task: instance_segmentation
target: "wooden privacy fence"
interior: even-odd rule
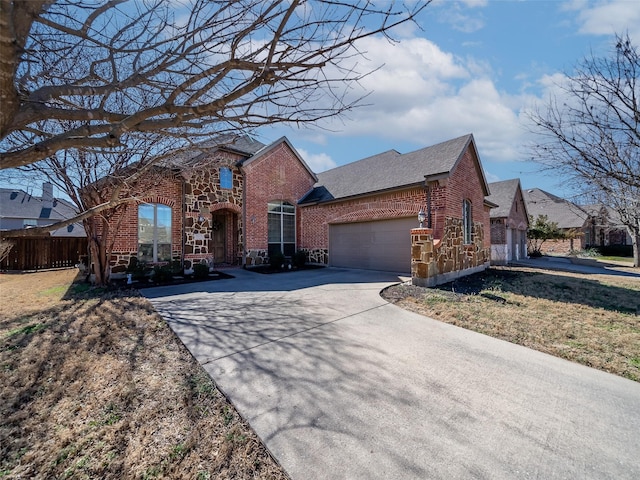
[[[1,270],[34,270],[65,267],[71,267],[79,263],[81,257],[87,255],[87,238],[55,237],[38,237],[36,238],[15,238],[16,244],[12,249],[7,257],[0,264]]]

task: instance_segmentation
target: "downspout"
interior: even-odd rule
[[[246,267],[246,255],[247,249],[246,249],[248,230],[247,232],[247,227],[246,200],[246,189],[247,191],[246,173],[243,167],[239,164],[239,168],[242,173],[242,216],[241,220],[242,234],[242,241],[240,246],[242,250],[242,268]]]
[[[186,182],[186,178],[181,174],[180,176],[182,181],[181,184],[182,191],[181,193],[182,213],[181,244],[181,267],[184,274],[185,251],[186,243],[186,202],[185,195],[186,187],[185,189]],[[193,268],[193,265],[190,266]]]
[[[427,224],[427,228],[432,229],[432,219],[431,196],[431,183],[425,179],[424,185],[423,187],[426,192],[426,196]]]

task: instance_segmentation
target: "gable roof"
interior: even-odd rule
[[[312,171],[304,160],[285,135],[269,145],[262,148],[247,158],[237,163],[243,166],[251,163],[265,155],[266,155],[279,145],[283,143],[289,148],[309,174],[317,183],[318,179],[317,175]]]
[[[50,207],[46,205],[42,198],[34,196],[21,189],[14,189],[0,188],[0,217],[10,219],[35,220],[39,221],[39,225],[49,225],[58,221],[69,219],[76,215],[76,210],[72,204],[65,200],[54,197]],[[83,236],[87,236],[81,223],[75,223],[75,224],[50,232],[50,236],[70,236],[74,237]]]
[[[256,140],[248,135],[241,135],[227,134],[216,136],[215,138],[195,144],[193,148],[185,150],[170,156],[165,160],[159,162],[159,166],[174,167],[182,167],[195,164],[204,159],[213,152],[220,150],[239,154],[246,158],[250,157],[266,147],[266,145]]]
[[[582,228],[589,216],[581,207],[569,201],[537,188],[522,191],[528,213],[535,219],[540,215],[546,215],[549,221],[557,223],[558,227],[563,229],[576,228]]]
[[[491,194],[485,199],[498,206],[491,209],[490,212],[490,218],[498,218],[509,217],[513,203],[516,201],[518,190],[521,189],[519,179],[511,179],[509,180],[489,183],[489,187]],[[526,210],[524,214],[528,217]]]
[[[318,174],[318,182],[312,191],[299,202],[300,204],[332,201],[377,192],[423,184],[426,179],[446,178],[455,168],[469,146],[473,147],[477,162],[479,160],[472,134],[450,140],[405,154],[391,150],[350,163]],[[482,178],[484,193],[488,195],[488,189],[481,166],[478,171]]]
[[[42,198],[33,196],[21,189],[14,189],[0,188],[0,216],[7,218],[39,219],[63,220],[74,216],[76,213],[74,207],[67,201],[54,197],[51,208],[45,207]]]
[[[604,220],[606,224],[612,227],[613,226],[624,229],[625,227],[619,212],[607,205],[599,203],[599,204],[580,205],[582,209],[597,220]]]

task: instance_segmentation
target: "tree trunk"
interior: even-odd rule
[[[640,233],[636,232],[636,233],[631,235],[632,239],[633,251],[634,267],[638,268],[639,266],[640,268]]]
[[[22,56],[33,21],[55,0],[0,0],[0,98],[2,98],[2,109],[0,109],[0,137],[5,137],[20,107],[20,100],[15,85],[15,73]]]
[[[106,244],[106,240],[108,237],[109,224],[100,217],[93,217],[87,220],[86,219],[84,224],[89,243],[90,265],[90,272],[93,274],[92,281],[95,285],[104,286],[108,284],[110,280],[110,256],[107,251]],[[101,225],[97,224],[101,220]]]

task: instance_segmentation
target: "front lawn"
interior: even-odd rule
[[[640,382],[640,278],[606,275],[583,275],[564,272],[505,267],[489,269],[481,273],[462,278],[455,282],[430,289],[403,284],[390,287],[383,292],[383,298],[402,307],[444,322],[449,323],[593,367]]]
[[[287,479],[286,475],[268,453],[261,442],[148,302],[133,290],[108,291],[89,288],[87,284],[73,284],[76,271],[65,270],[21,275],[0,275],[0,378],[0,478],[152,479],[157,478],[222,479]]]

